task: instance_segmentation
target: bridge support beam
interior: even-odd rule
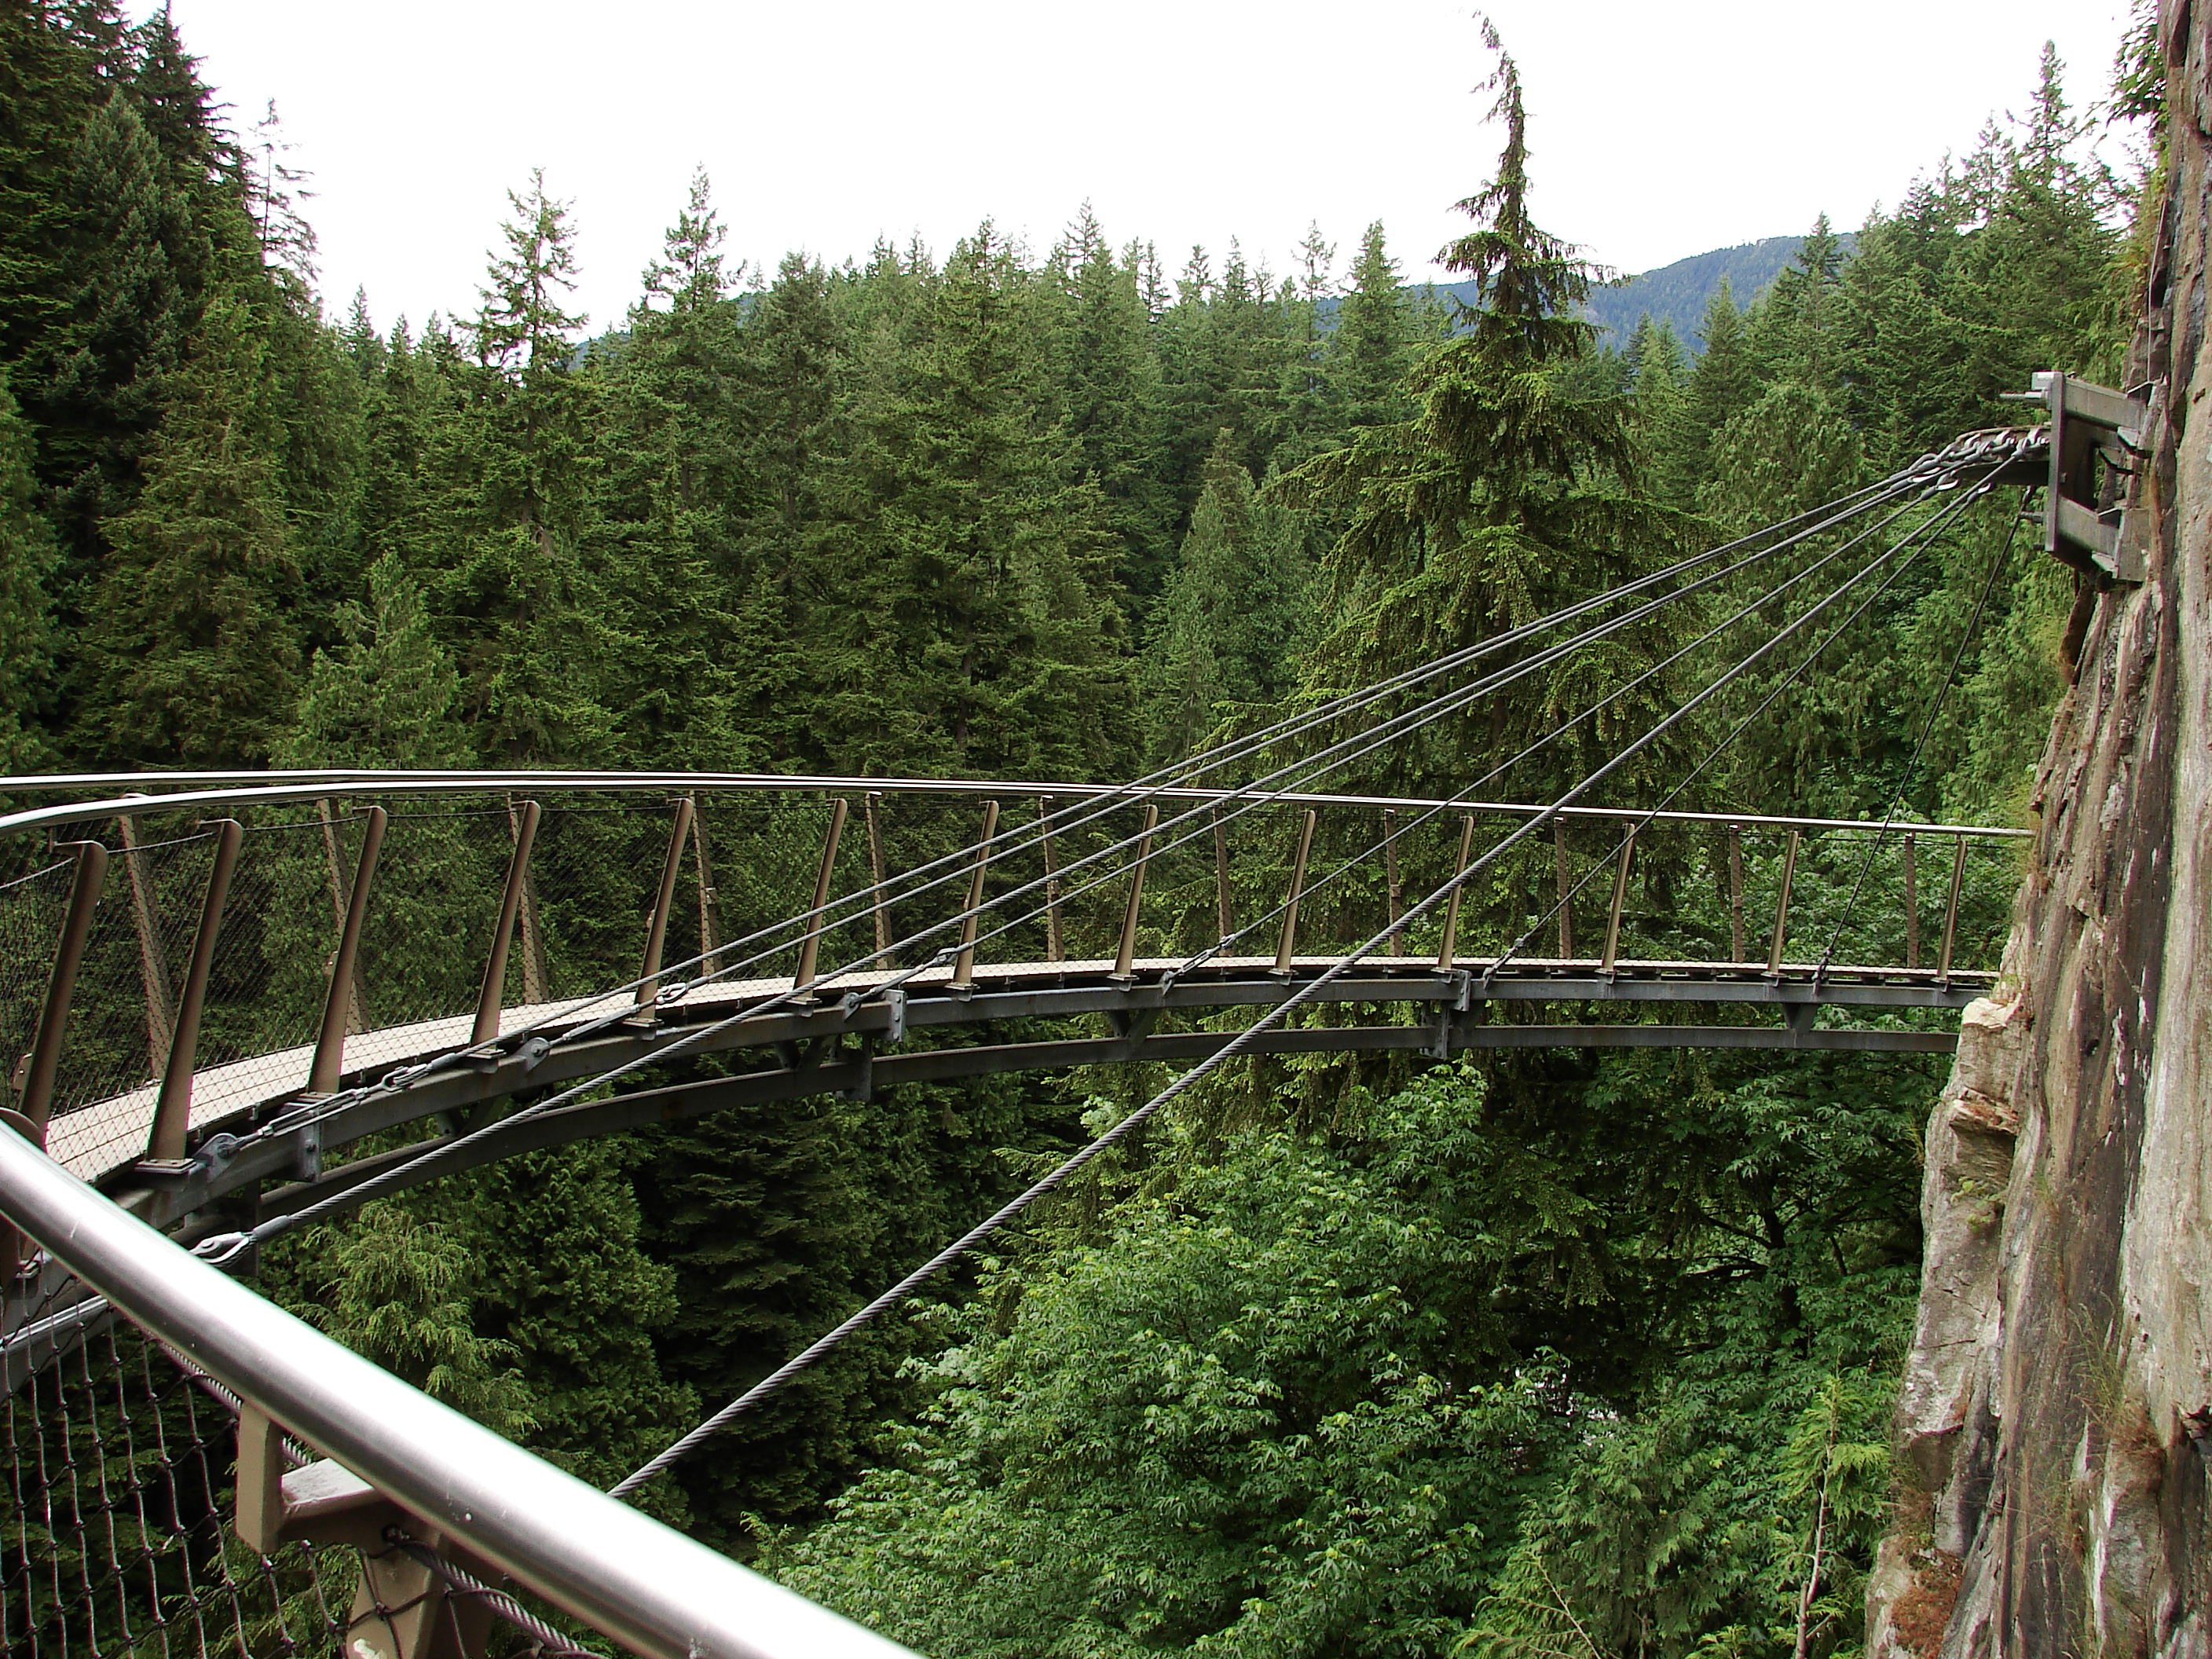
[[[1304,890],[1310,848],[1317,821],[1317,812],[1309,808],[1304,814],[1273,972],[1279,976],[1288,977],[1291,972],[1299,910]]]
[[[1777,908],[1765,972],[1770,977],[1778,975],[1787,939],[1790,906],[1795,869],[1800,846],[1800,832],[1793,829],[1789,833],[1778,899]]]
[[[387,819],[386,808],[372,805],[366,817],[362,841],[345,906],[324,1014],[307,1087],[310,1095],[335,1093],[342,1076],[343,1046],[354,1006],[358,949]],[[181,1156],[180,1152],[156,1156]]]
[[[1152,836],[1158,823],[1159,811],[1157,804],[1148,805],[1131,873],[1131,880],[1117,946],[1116,963],[1110,977],[1125,984],[1133,981],[1133,955]]]
[[[471,1038],[471,1045],[483,1043],[497,1036],[512,942],[521,910],[532,854],[541,816],[540,804],[532,800],[522,803],[505,882],[501,908],[487,962]]]
[[[183,1159],[188,1134],[198,1028],[229,884],[242,842],[242,825],[234,818],[216,820],[214,853],[194,945],[149,1138],[148,1158],[157,1162]]]
[[[803,991],[812,985],[817,978],[819,945],[823,929],[823,911],[833,880],[835,863],[849,808],[849,802],[842,795],[835,800],[818,867],[807,933],[803,942],[793,983],[794,991]]]
[[[677,799],[675,818],[654,903],[649,915],[635,1002],[640,1008],[651,1008],[657,991],[667,927],[681,866],[682,856],[696,807],[693,798],[686,795]]]
[[[1447,902],[1443,927],[1435,968],[1439,975],[1453,970],[1458,927],[1464,891],[1463,878],[1469,866],[1474,827],[1474,814],[1464,815],[1462,832],[1455,867],[1455,883]]]
[[[987,801],[981,838],[978,842],[965,911],[961,944],[949,988],[957,991],[971,991],[975,988],[974,967],[987,868],[1000,814],[1000,802],[994,798]]]

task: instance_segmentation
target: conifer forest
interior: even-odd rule
[[[578,228],[554,178],[517,179],[468,313],[372,325],[368,299],[319,293],[309,208],[272,127],[234,120],[164,11],[131,26],[112,0],[0,0],[0,772],[508,766],[1097,781],[1121,780],[1869,483],[1971,428],[2009,425],[2036,370],[2115,382],[2135,310],[2158,109],[2140,26],[2114,70],[2056,59],[1963,157],[1934,158],[1863,225],[1817,224],[1763,292],[1712,291],[1696,332],[1591,326],[1577,228],[1531,218],[1550,88],[1495,52],[1469,64],[1474,157],[1449,292],[1410,278],[1434,251],[1313,233],[1288,272],[1218,246],[1167,251],[1079,206],[1048,247],[981,225],[950,247],[880,245],[863,261],[735,264],[712,181],[696,176],[623,317],[572,310]],[[1919,1134],[1948,1062],[1933,1054],[1501,1048],[1437,1065],[1406,1053],[1263,1057],[1222,1073],[905,1314],[874,1328],[638,1501],[705,1540],[923,1653],[939,1656],[1826,1656],[1857,1650],[1864,1577],[1891,1514],[1888,1419],[1919,1281]],[[1097,1067],[791,1102],[527,1154],[379,1201],[268,1252],[263,1289],[406,1378],[601,1486],[756,1380],[1157,1085],[1160,1067]],[[2020,534],[2018,495],[1982,501],[1676,804],[1855,818],[2020,823],[2057,696],[2075,578]],[[1572,688],[1531,678],[1487,714],[1378,756],[1345,787],[1445,795],[1554,720]],[[1514,799],[1544,799],[1601,750],[1595,729],[1515,773]],[[1682,750],[1657,746],[1610,786],[1621,802],[1656,799]],[[1669,641],[1630,631],[1574,672],[1627,678]],[[1668,899],[1686,917],[1726,902],[1687,879]],[[1849,876],[1808,871],[1807,902],[1838,904]]]

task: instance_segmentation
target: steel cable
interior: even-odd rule
[[[1229,1041],[982,1221],[613,1486],[610,1495],[626,1496],[672,1465],[753,1407],[781,1390],[885,1312],[899,1305],[1136,1130],[1172,1101],[1248,1049],[1259,1036],[1279,1024],[1395,935],[1448,899],[1451,893],[1683,721],[1838,602],[1886,562],[1887,556],[1858,572],[1629,744],[1383,929],[1371,935],[1312,981],[1295,990]],[[1910,563],[1906,561],[1769,693],[1767,703],[1809,667]],[[1690,775],[1696,776],[1745,729],[1755,709]]]
[[[689,1030],[673,1042],[571,1086],[502,1119],[426,1151],[419,1157],[295,1212],[264,1221],[250,1236],[256,1242],[282,1235],[337,1209],[355,1207],[386,1192],[416,1182],[424,1164],[452,1158],[474,1141],[556,1109],[646,1066],[664,1062],[737,1024],[786,1006],[892,952],[907,949],[947,929],[1046,887],[1042,879],[933,925],[920,933],[826,972],[806,988],[796,988],[722,1019]],[[1582,648],[1794,544],[1786,542],[1767,549],[1525,659],[1425,706],[1417,723],[1400,726],[1413,716],[1403,715],[1338,744],[1325,770],[1333,770],[1452,713],[1492,690],[1543,669]],[[950,952],[941,953],[866,988],[863,995],[879,995],[943,964]],[[628,1007],[564,1033],[562,1041],[572,1043],[635,1016],[635,1007]],[[1910,509],[1911,501],[1811,568],[1815,572]],[[1155,828],[1154,834],[1218,811],[1218,802],[1191,810]],[[1063,868],[1052,880],[1150,836],[1134,836]],[[983,944],[1035,918],[1035,912],[1003,921],[975,941]],[[1210,823],[1158,848],[1163,854],[1210,831]],[[1078,889],[1074,896],[1119,878],[1126,872],[1119,868]],[[273,1133],[308,1120],[287,1115],[265,1127]],[[1248,800],[1231,817],[1270,803],[1272,796]],[[317,1115],[325,1115],[343,1097],[316,1104]],[[1311,758],[1283,770],[1296,771],[1317,763]],[[1784,584],[1782,592],[1811,573],[1807,572]]]

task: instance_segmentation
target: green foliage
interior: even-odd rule
[[[276,761],[286,766],[379,766],[437,768],[461,765],[467,758],[465,742],[455,719],[459,678],[429,624],[422,595],[396,554],[387,553],[368,572],[368,605],[345,605],[336,621],[344,641],[315,654],[295,713],[292,729],[276,746]]]
[[[1194,751],[1220,718],[1264,709],[1289,692],[1310,620],[1310,567],[1303,514],[1275,496],[1259,497],[1237,455],[1235,434],[1224,428],[1206,469],[1206,483],[1147,643],[1142,690],[1151,726],[1150,757],[1165,762]]]
[[[418,1217],[406,1203],[387,1200],[368,1203],[343,1231],[309,1243],[317,1277],[300,1310],[325,1333],[426,1391],[506,1434],[518,1437],[532,1427],[512,1346],[476,1330],[471,1295],[474,1266],[467,1249],[446,1227]]]
[[[201,766],[234,765],[264,758],[289,708],[301,668],[296,600],[301,575],[264,428],[257,430],[265,358],[265,331],[240,300],[226,293],[210,303],[147,465],[147,483],[133,509],[109,524],[117,555],[100,583],[94,620],[85,636],[92,684],[87,698],[111,757]]]
[[[36,506],[29,428],[21,418],[3,378],[0,380],[0,771],[28,772],[39,764],[48,750],[40,719],[53,691],[52,682],[51,580],[58,558],[52,527]]]
[[[1129,1200],[1098,1242],[1002,1263],[969,1312],[949,1317],[953,1346],[918,1370],[933,1403],[818,1528],[769,1556],[786,1580],[925,1650],[989,1654],[1172,1651],[1305,1654],[1432,1653],[1471,1627],[1501,1650],[1529,1651],[1571,1617],[1598,1652],[1686,1652],[1706,1631],[1741,1625],[1753,1651],[1788,1646],[1806,1582],[1824,1620],[1867,1566],[1887,1455],[1877,1442],[1881,1380],[1916,1290],[1912,1145],[1922,1086],[1854,1061],[1826,1061],[1822,1078],[1699,1075],[1697,1062],[1637,1059],[1590,1072],[1497,1077],[1455,1066],[1311,1135],[1261,1127],[1182,1145],[1173,1194]]]

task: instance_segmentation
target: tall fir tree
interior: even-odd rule
[[[1623,489],[1617,481],[1633,471],[1628,400],[1578,395],[1571,374],[1591,353],[1594,329],[1580,314],[1591,273],[1571,246],[1535,225],[1528,213],[1527,124],[1517,67],[1486,21],[1483,38],[1498,61],[1489,83],[1506,137],[1494,180],[1458,206],[1476,227],[1443,251],[1443,262],[1474,283],[1455,336],[1421,362],[1412,380],[1419,411],[1411,421],[1358,431],[1350,446],[1308,463],[1296,477],[1300,495],[1345,512],[1349,523],[1325,561],[1332,629],[1310,656],[1311,695],[1365,683],[1504,630],[1628,577],[1684,535],[1679,515]],[[1480,758],[1510,755],[1540,736],[1561,737],[1535,764],[1519,767],[1510,787],[1535,795],[1613,750],[1616,732],[1668,699],[1674,688],[1651,682],[1612,707],[1606,720],[1562,728],[1565,714],[1631,678],[1654,656],[1655,635],[1629,632],[1498,700],[1478,730],[1457,721],[1393,748],[1385,775],[1400,785],[1465,784]]]
[[[1310,568],[1302,516],[1278,497],[1260,498],[1241,462],[1235,434],[1224,428],[1206,469],[1206,480],[1172,578],[1150,629],[1142,672],[1150,758],[1164,763],[1196,750],[1220,719],[1276,702],[1296,684],[1300,650],[1311,622]]]
[[[465,330],[478,367],[471,381],[482,410],[470,437],[479,502],[460,565],[444,573],[444,608],[464,619],[463,663],[485,753],[505,761],[587,757],[603,751],[611,722],[595,696],[600,617],[586,592],[578,555],[590,510],[587,444],[600,397],[596,377],[575,366],[575,336],[586,319],[563,307],[575,282],[574,233],[568,205],[548,196],[540,170],[526,192],[509,192],[513,217],[504,225],[478,312]]]
[[[1339,302],[1335,326],[1329,337],[1326,360],[1328,375],[1337,396],[1339,419],[1350,428],[1389,424],[1407,418],[1406,381],[1414,357],[1415,330],[1399,263],[1388,251],[1382,223],[1377,220],[1367,227],[1350,270],[1350,286]]]
[[[59,558],[52,527],[38,507],[31,428],[21,417],[4,377],[0,375],[0,775],[39,770],[51,753],[43,724],[52,696],[53,638],[50,585]]]
[[[295,606],[301,573],[283,511],[270,432],[253,422],[253,411],[264,407],[265,339],[247,305],[225,292],[212,301],[177,380],[136,507],[110,525],[116,553],[101,581],[87,638],[84,738],[112,761],[228,767],[264,760],[289,714],[301,665]]]

